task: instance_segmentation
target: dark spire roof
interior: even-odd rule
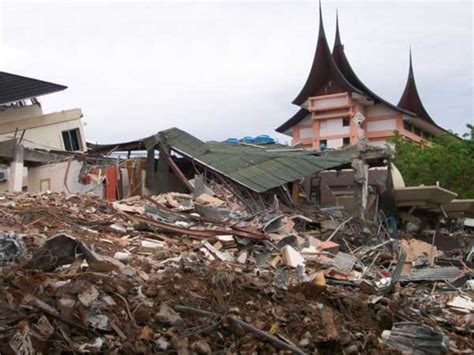
[[[56,84],[48,82],[12,74],[4,72],[0,72],[0,105],[15,102],[51,93],[61,91],[67,88],[66,86]]]
[[[321,4],[320,3],[319,12],[320,21],[318,39],[316,50],[309,76],[302,90],[292,103],[301,105],[306,101],[308,97],[346,91],[351,92],[355,92],[368,97],[376,103],[382,103],[397,111],[410,116],[415,116],[414,113],[403,108],[392,104],[383,99],[369,89],[357,76],[353,70],[344,52],[344,47],[341,40],[339,28],[338,14],[336,14],[336,32],[335,41],[332,53],[330,52],[324,30],[322,18]],[[278,132],[283,133],[302,120],[310,113],[303,107],[292,117],[276,129]],[[331,81],[332,86],[327,85]],[[325,90],[330,92],[323,92]]]
[[[334,47],[335,48],[339,46],[342,46],[340,38],[339,26],[338,15],[338,10],[336,10],[336,31]],[[333,50],[334,52],[334,49]]]
[[[306,82],[298,96],[294,99],[293,103],[297,105],[302,105],[310,96],[314,96],[328,94],[345,91],[354,92],[361,92],[352,85],[343,75],[334,61],[329,48],[324,29],[322,15],[321,2],[319,5],[319,31],[317,45],[311,69]]]
[[[337,66],[344,76],[350,83],[353,86],[362,92],[367,96],[371,98],[376,103],[383,103],[397,111],[403,111],[403,113],[409,114],[411,113],[407,112],[383,99],[367,87],[358,77],[355,73],[350,64],[345,54],[343,45],[340,36],[339,23],[338,18],[338,14],[336,14],[336,35],[332,55]]]
[[[410,47],[409,58],[409,71],[406,85],[403,93],[398,104],[398,107],[410,111],[414,113],[420,118],[432,124],[436,124],[425,109],[423,105],[417,89],[413,71],[412,58],[411,48]]]

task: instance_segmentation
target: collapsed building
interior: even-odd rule
[[[82,152],[86,150],[86,144],[82,121],[82,109],[73,109],[50,113],[44,113],[39,98],[43,96],[65,90],[66,86],[0,71],[0,190],[21,191],[28,186],[35,191],[46,191],[51,189],[51,176],[41,177],[36,178],[36,172],[29,170],[42,164],[53,162],[60,160],[53,152]],[[27,170],[31,172],[30,177]]]
[[[0,155],[6,192],[0,194],[0,352],[19,354],[52,353],[175,353],[179,354],[244,353],[393,353],[428,354],[473,352],[474,230],[474,200],[457,199],[457,194],[440,186],[406,186],[394,163],[392,147],[380,144],[398,128],[405,137],[420,142],[441,130],[424,110],[416,90],[411,62],[409,80],[399,105],[391,105],[366,88],[353,72],[345,56],[338,32],[333,53],[329,51],[320,14],[320,30],[314,63],[306,85],[295,101],[302,109],[278,130],[293,136],[295,145],[283,145],[272,141],[252,142],[247,139],[205,142],[178,128],[171,128],[141,139],[114,144],[86,144],[79,109],[44,115],[37,97],[66,89],[60,85],[0,72]],[[312,150],[324,146],[328,148],[344,145],[344,149]]]

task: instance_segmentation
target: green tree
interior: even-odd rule
[[[395,145],[395,158],[394,163],[400,171],[404,179],[407,186],[426,185],[433,185],[439,182],[440,186],[458,193],[458,198],[474,198],[474,143],[472,127],[467,126],[471,130],[470,139],[458,139],[446,134],[441,134],[434,137],[431,144],[422,144],[420,145],[405,139],[399,135],[395,136],[392,141]]]
[[[466,124],[467,129],[468,127],[469,132],[462,135],[466,139],[470,139],[472,142],[474,139],[474,125],[470,124]]]

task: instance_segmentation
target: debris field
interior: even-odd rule
[[[81,195],[8,193],[0,195],[0,332],[1,354],[110,353],[171,353],[184,354],[291,353],[304,354],[411,353],[415,354],[470,353],[474,351],[473,331],[474,317],[471,236],[468,231],[457,231],[457,236],[468,242],[458,250],[445,252],[407,232],[394,233],[382,213],[371,223],[348,216],[340,207],[321,209],[307,204],[289,209],[276,201],[272,207],[256,213],[250,212],[222,186],[215,186],[207,193],[199,196],[177,193],[169,193],[148,197],[135,196],[121,201],[107,202],[91,194]]]

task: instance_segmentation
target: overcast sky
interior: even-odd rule
[[[319,22],[316,1],[215,1],[165,2],[161,1],[131,2],[63,1],[55,3],[40,1],[21,2],[1,1],[1,41],[0,70],[66,85],[68,90],[41,98],[45,110],[54,111],[79,107],[83,109],[87,141],[110,143],[140,138],[173,126],[181,128],[205,140],[268,134],[287,141],[273,130],[298,110],[291,102],[304,84],[313,58]],[[465,124],[473,121],[473,1],[325,1],[323,5],[324,23],[330,46],[334,39],[336,7],[339,9],[340,30],[346,53],[355,71],[368,87],[389,101],[397,103],[405,85],[408,68],[408,48],[412,45],[415,75],[420,94],[427,110],[440,126],[464,133]]]

